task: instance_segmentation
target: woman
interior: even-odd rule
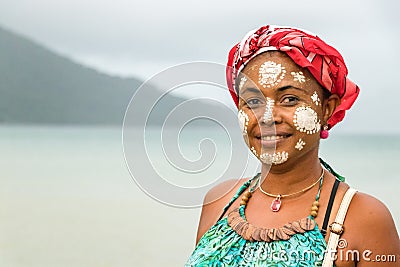
[[[328,131],[344,118],[345,112],[351,107],[358,95],[360,89],[347,78],[347,69],[340,53],[316,36],[299,29],[271,26],[265,26],[247,34],[242,41],[233,47],[229,54],[227,70],[227,81],[230,92],[239,110],[238,115],[246,143],[262,164],[261,173],[252,178],[225,182],[215,187],[206,195],[197,234],[197,245],[186,266],[386,266],[400,266],[400,242],[391,214],[379,200],[350,188],[327,164],[318,158],[320,138],[328,138]]]

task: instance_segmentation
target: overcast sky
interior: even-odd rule
[[[180,63],[200,60],[225,64],[228,50],[247,32],[264,24],[290,25],[306,29],[317,34],[323,39],[334,46],[343,54],[349,69],[349,77],[361,86],[361,94],[353,110],[349,112],[342,127],[337,131],[358,131],[400,133],[397,99],[400,99],[398,75],[400,32],[399,34],[399,2],[395,0],[386,0],[287,1],[235,1],[229,0],[176,1],[84,0],[0,0],[0,25],[8,29],[26,36],[68,57],[107,73],[125,76],[135,76],[142,79],[146,79],[167,67]]]

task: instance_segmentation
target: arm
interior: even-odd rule
[[[204,233],[208,230],[215,224],[222,213],[225,206],[231,199],[238,188],[242,185],[244,181],[236,180],[228,180],[216,186],[209,191],[205,196],[201,213],[199,223],[196,240],[196,246]]]
[[[361,193],[357,193],[354,197],[350,206],[347,217],[345,221],[345,231],[341,238],[346,240],[348,246],[340,254],[340,248],[338,251],[337,267],[348,266],[349,262],[352,258],[351,254],[358,253],[359,259],[356,263],[356,267],[376,267],[383,266],[388,267],[400,266],[400,243],[398,234],[392,217],[388,209],[382,202],[371,196]]]

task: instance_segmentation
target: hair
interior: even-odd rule
[[[322,86],[321,86],[323,93],[323,100],[328,99],[332,94],[331,92],[326,89]]]

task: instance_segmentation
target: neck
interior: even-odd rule
[[[302,158],[289,160],[283,164],[270,166],[263,164],[261,172],[261,187],[267,192],[273,194],[290,194],[302,190],[316,181],[320,176],[322,171],[322,167],[319,161],[318,154],[318,150],[315,150],[312,154]]]

